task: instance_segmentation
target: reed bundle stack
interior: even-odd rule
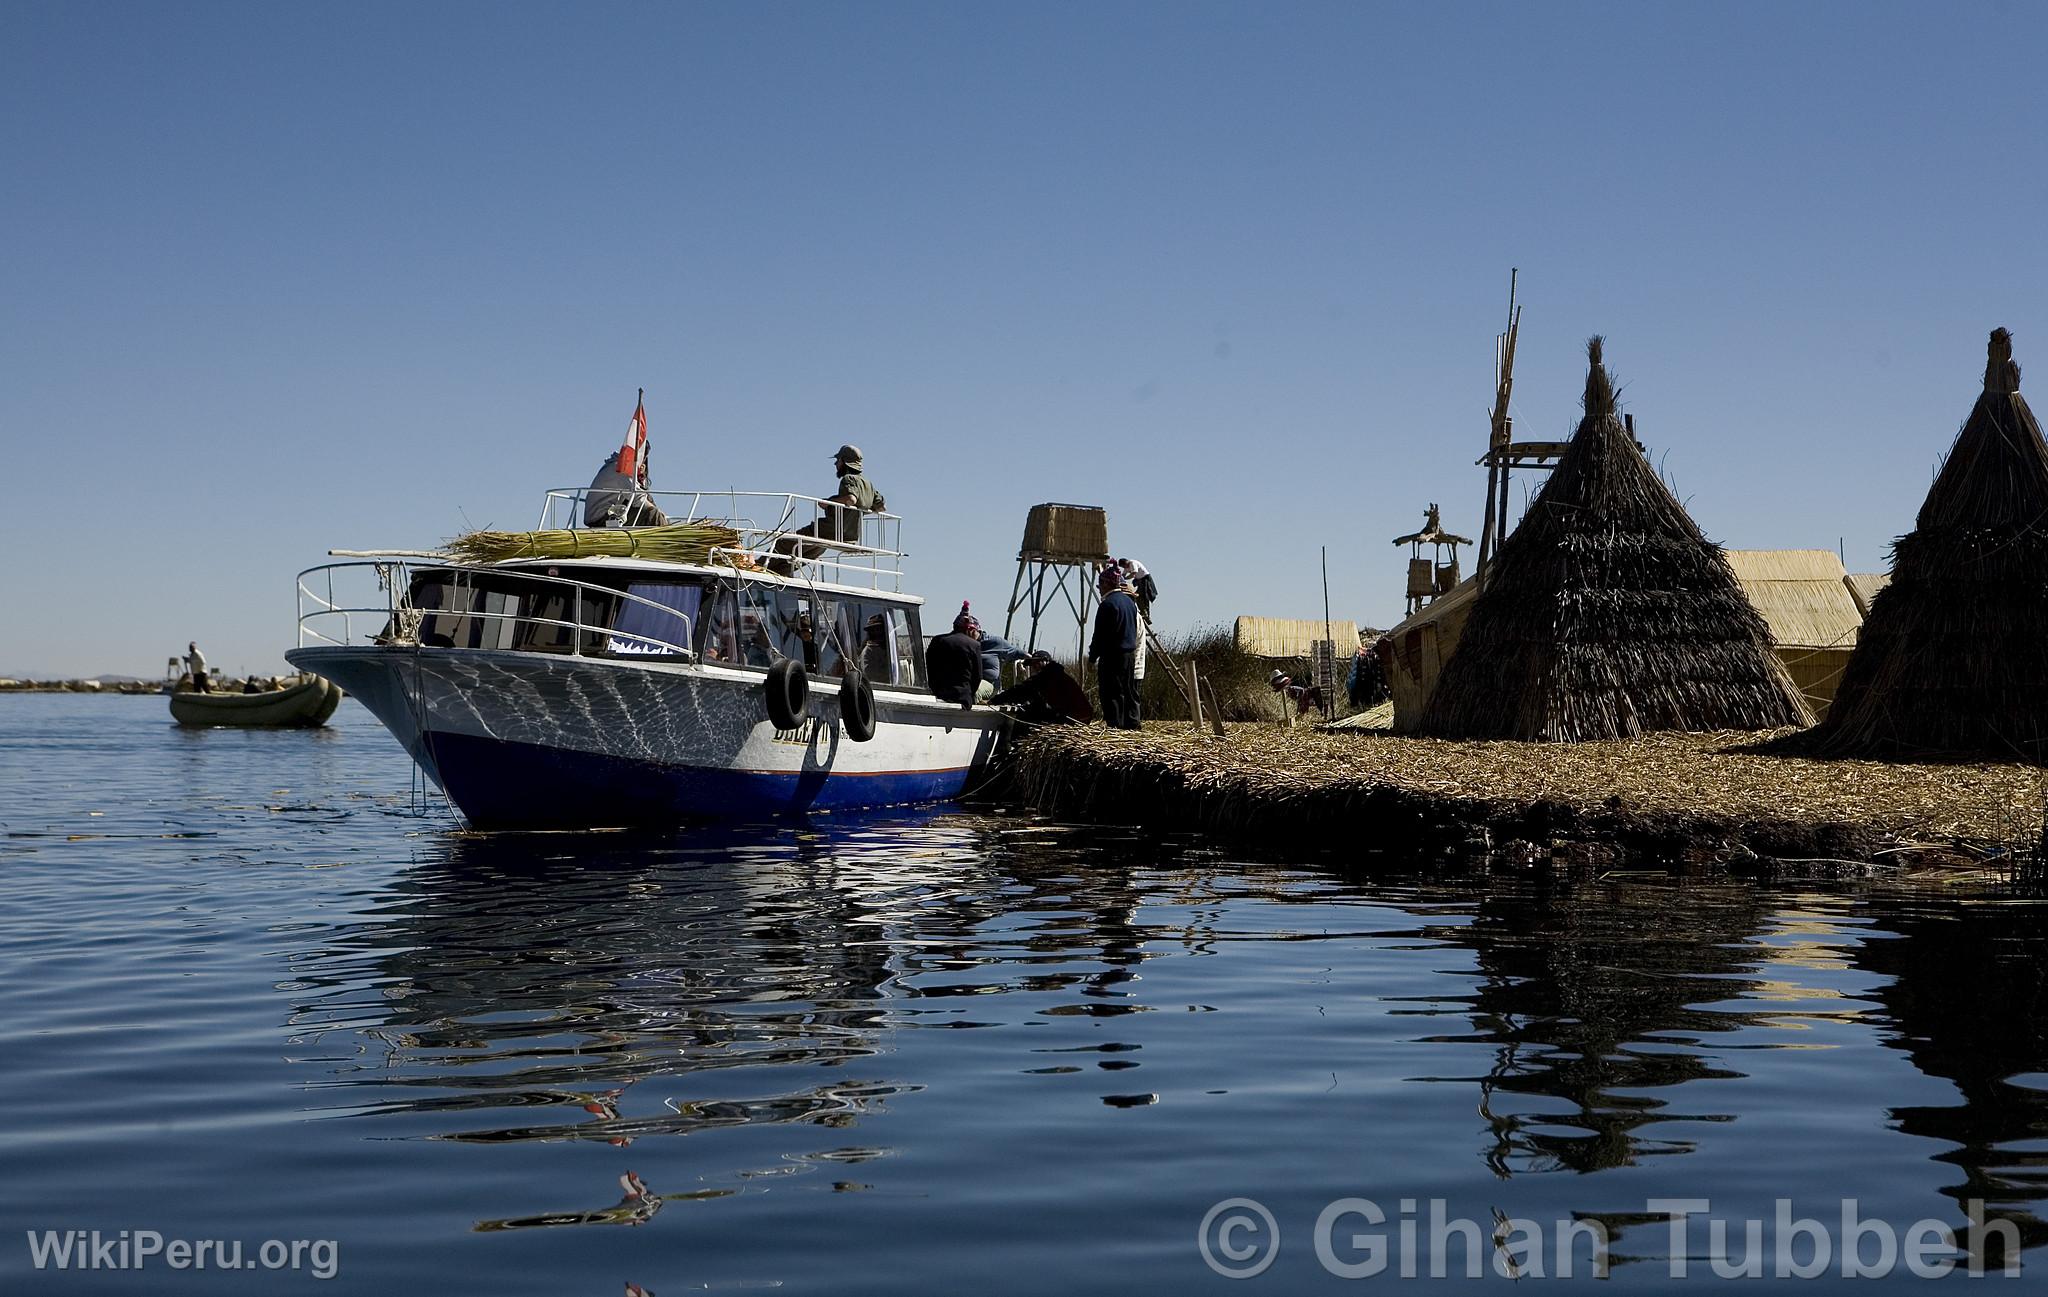
[[[1813,719],[1774,653],[1766,624],[1744,594],[1721,549],[1705,537],[1638,447],[1618,413],[1599,337],[1591,338],[1583,420],[1521,523],[1503,542],[1484,580],[1465,629],[1423,714],[1419,732],[1446,738],[1581,741],[1622,738],[1655,731],[1757,730],[1811,724]]]
[[[2022,396],[2009,333],[1999,328],[1990,334],[1984,387],[1920,508],[1913,531],[1894,542],[1891,578],[1875,596],[1826,723],[1810,736],[1811,750],[1826,755],[1979,757],[2036,761],[2048,760],[2048,443]]]
[[[729,527],[710,522],[691,522],[650,528],[601,528],[515,532],[481,530],[469,532],[448,542],[447,552],[460,561],[480,564],[522,559],[569,559],[602,556],[642,558],[666,562],[704,565],[714,550],[738,546],[740,533]]]

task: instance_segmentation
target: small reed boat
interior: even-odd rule
[[[170,696],[170,712],[176,722],[185,726],[317,727],[327,723],[344,695],[339,687],[318,675],[302,675],[282,688],[252,693],[179,691]]]

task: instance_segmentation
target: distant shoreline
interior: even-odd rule
[[[164,691],[164,682],[147,680],[107,682],[91,680],[32,681],[0,680],[0,694],[57,693],[124,695],[161,695]]]

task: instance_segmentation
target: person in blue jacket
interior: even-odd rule
[[[1031,655],[1000,637],[981,629],[979,634],[981,669],[981,682],[977,690],[977,701],[987,702],[1000,687],[1002,663],[1027,660]]]
[[[1113,563],[1102,569],[1098,583],[1101,596],[1087,657],[1096,666],[1104,721],[1108,728],[1135,730],[1141,728],[1138,689],[1135,670],[1139,631],[1139,611],[1121,567]]]

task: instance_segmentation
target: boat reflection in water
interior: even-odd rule
[[[1349,878],[1341,870],[1247,864],[1198,843],[958,812],[917,811],[776,829],[713,827],[678,835],[449,835],[379,883],[375,903],[295,956],[292,1025],[318,1110],[369,1125],[366,1135],[490,1150],[461,1218],[489,1233],[568,1225],[640,1224],[677,1200],[746,1199],[717,1209],[721,1263],[748,1277],[828,1273],[829,1248],[796,1257],[772,1244],[784,1231],[827,1230],[841,1247],[872,1249],[878,1221],[943,1244],[963,1267],[982,1255],[965,1243],[991,1205],[1040,1214],[1017,1238],[1105,1201],[1165,1258],[1208,1204],[1263,1183],[1299,1199],[1271,1205],[1306,1219],[1347,1192],[1396,1198],[1422,1184],[1470,1203],[1600,1218],[1630,1256],[1660,1255],[1666,1223],[1641,1212],[1648,1197],[1710,1193],[1746,1217],[1759,1200],[1859,1195],[1902,1220],[1980,1197],[2039,1244],[2045,1045],[2041,941],[2005,906],[1900,901],[1862,888],[1810,893],[1741,881],[1632,877]],[[787,1190],[878,1192],[835,1212]],[[1837,1134],[1857,1140],[1853,1174],[1830,1157]],[[1954,1105],[1918,1104],[1942,1085],[1955,1084]]]
[[[1130,922],[1139,896],[1120,872],[1087,879],[1085,901],[1064,866],[1026,883],[1041,852],[1069,866],[1075,856],[1025,830],[1014,847],[1001,823],[959,814],[904,811],[866,828],[860,819],[770,834],[754,828],[708,826],[673,839],[622,834],[452,835],[397,879],[378,919],[344,928],[298,961],[292,1030],[300,1045],[346,1030],[375,1042],[357,1058],[337,1063],[316,1091],[323,1109],[400,1124],[413,1137],[486,1145],[582,1140],[627,1147],[648,1137],[787,1124],[841,1130],[919,1087],[873,1068],[895,1030],[986,1026],[948,1006],[962,990],[949,970],[974,970],[991,962],[989,927],[1010,911],[1082,904],[1073,920],[1022,939],[1011,960],[1086,958],[1088,968],[1028,977],[1031,991],[1075,991],[1083,1002],[1041,1011],[1062,1017],[1105,1018],[1134,1010],[1124,989],[1148,936]],[[574,1224],[639,1224],[667,1201],[726,1197],[730,1187],[665,1193],[626,1174],[616,1204],[478,1222],[486,1230]],[[888,1152],[856,1145],[806,1152],[799,1170],[843,1170]],[[1105,1094],[1112,1106],[1149,1101],[1152,1095]]]

